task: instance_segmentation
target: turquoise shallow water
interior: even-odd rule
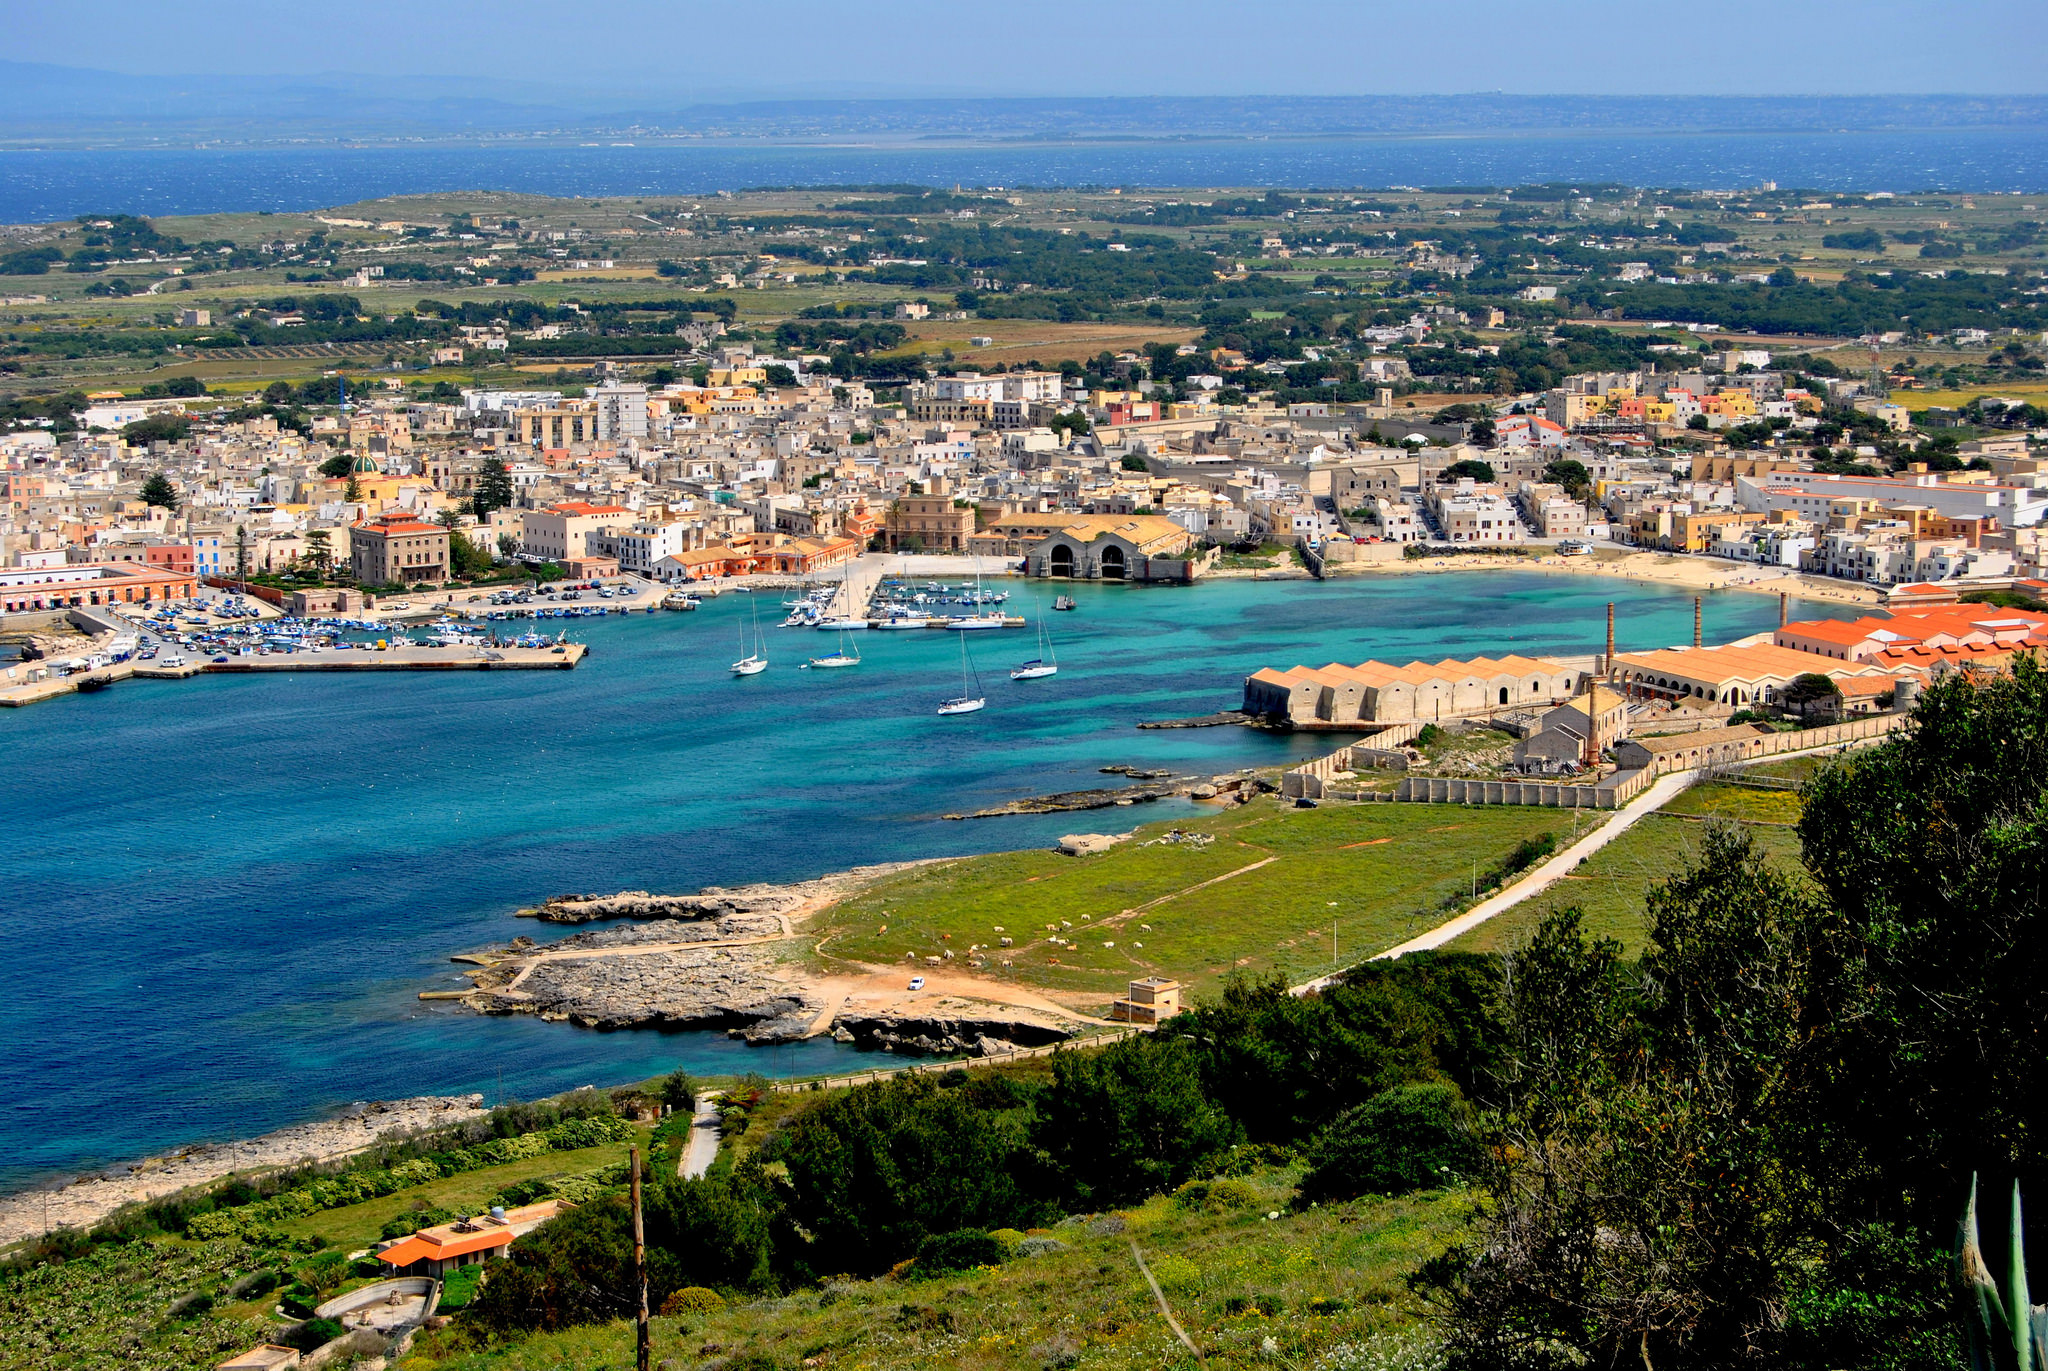
[[[1316,756],[1332,742],[1231,728],[1137,732],[1133,723],[1234,706],[1243,676],[1264,665],[1598,649],[1607,599],[1618,601],[1623,649],[1689,641],[1692,599],[1681,592],[1508,572],[1303,583],[1216,582],[1191,588],[1078,587],[1079,613],[1051,615],[1062,672],[1046,681],[1010,683],[1006,668],[1034,654],[1029,631],[970,635],[990,704],[981,714],[941,720],[932,709],[960,683],[955,634],[864,633],[862,667],[833,673],[794,670],[803,654],[829,651],[828,635],[770,629],[771,671],[737,682],[726,671],[749,597],[725,596],[696,613],[613,618],[572,628],[594,651],[575,672],[222,676],[181,683],[137,682],[0,715],[16,807],[0,834],[0,1038],[0,1187],[139,1156],[171,1144],[263,1132],[356,1100],[469,1089],[520,1097],[673,1069],[815,1071],[847,1054],[830,1042],[755,1051],[713,1034],[595,1033],[523,1019],[484,1019],[418,1002],[418,990],[460,985],[448,953],[538,929],[508,912],[558,891],[671,890],[808,876],[865,862],[1031,846],[1109,821],[1101,814],[945,822],[942,813],[1103,782],[1098,767],[1120,762],[1209,771]],[[1724,641],[1776,623],[1772,597],[1709,593],[1708,641]],[[1115,814],[1118,823],[1169,816],[1163,804]],[[1012,608],[1031,614],[1031,589],[1013,581]]]

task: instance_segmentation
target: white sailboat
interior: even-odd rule
[[[754,650],[733,663],[730,669],[735,676],[750,676],[766,670],[769,664],[765,651],[765,643],[761,640],[757,621],[756,626],[756,644]],[[746,629],[743,622],[740,632],[740,644],[742,651],[746,653]]]
[[[861,657],[857,649],[852,647],[842,632],[837,652],[825,656],[809,658],[806,665],[810,667],[825,669],[832,668],[845,668],[860,665]]]
[[[972,713],[982,710],[986,703],[985,697],[981,695],[978,674],[973,672],[966,645],[966,640],[962,637],[961,644],[963,678],[961,696],[941,702],[937,712],[940,716]]]
[[[1036,679],[1055,675],[1059,669],[1041,608],[1038,619],[1039,656],[1024,663],[1010,672],[1012,681]]]

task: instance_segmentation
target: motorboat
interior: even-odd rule
[[[1056,598],[1053,607],[1055,611],[1074,611],[1078,606],[1074,598],[1068,595],[1062,594]]]

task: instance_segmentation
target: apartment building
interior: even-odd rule
[[[521,552],[528,557],[551,561],[610,554],[591,545],[593,536],[631,526],[637,517],[631,509],[617,505],[600,505],[574,500],[522,514]]]

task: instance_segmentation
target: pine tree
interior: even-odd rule
[[[146,479],[141,488],[140,497],[146,504],[175,511],[180,502],[180,493],[164,472],[159,471]]]

